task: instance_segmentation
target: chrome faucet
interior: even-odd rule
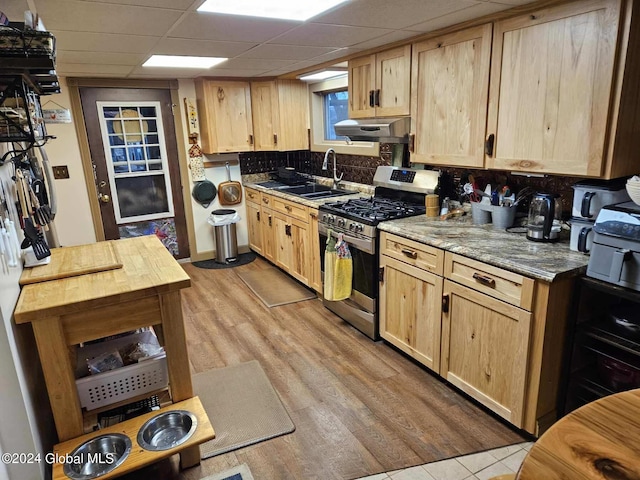
[[[340,174],[340,177],[337,177],[336,164],[336,154],[334,148],[329,148],[326,152],[324,158],[323,164],[322,166],[322,170],[328,170],[328,160],[331,153],[333,154],[333,189],[338,189],[339,183],[343,178],[344,172]]]

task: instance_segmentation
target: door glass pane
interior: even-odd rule
[[[169,207],[166,192],[165,175],[147,175],[142,176],[119,178],[115,180],[121,217],[124,218],[167,212]]]
[[[159,102],[98,102],[105,150],[108,160],[107,164],[116,223],[121,224],[171,217],[173,213],[173,204],[169,178],[168,161],[164,142],[162,121]]]

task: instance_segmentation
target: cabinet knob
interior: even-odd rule
[[[487,138],[485,144],[485,152],[487,156],[493,156],[494,148],[495,136],[494,134],[490,134]]]
[[[447,294],[442,296],[442,312],[444,313],[448,313],[449,311],[449,304],[450,302],[449,295]]]
[[[370,107],[374,107],[374,90],[370,90],[369,93],[369,105]]]
[[[258,212],[256,212],[257,219],[258,223],[261,219],[261,218],[259,210]]]
[[[274,145],[277,145],[278,141],[278,138],[277,134],[274,134],[273,137],[273,141]]]
[[[374,98],[374,106],[380,106],[380,95],[381,91],[382,90],[378,89],[375,91]]]
[[[402,249],[401,252],[406,256],[412,259],[416,259],[417,257],[417,252],[409,249]]]
[[[414,153],[415,149],[415,134],[410,134],[409,139],[409,143],[408,148],[411,153]]]

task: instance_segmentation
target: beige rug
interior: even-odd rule
[[[254,480],[254,479],[247,464],[242,464],[240,465],[216,474],[206,477],[200,480]]]
[[[263,269],[237,273],[241,279],[258,297],[268,307],[273,307],[297,302],[315,298],[316,293],[306,288],[290,277],[274,267]]]
[[[295,431],[295,427],[285,408],[258,361],[254,360],[248,362],[200,373],[193,376],[194,391],[199,397],[215,431],[216,438],[201,445],[201,455],[203,459],[224,453]]]

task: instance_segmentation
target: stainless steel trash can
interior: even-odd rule
[[[219,209],[214,211],[210,214],[213,220],[208,222],[214,226],[215,248],[215,262],[226,264],[236,262],[238,259],[237,236],[236,231],[236,224],[239,219],[234,209]]]

